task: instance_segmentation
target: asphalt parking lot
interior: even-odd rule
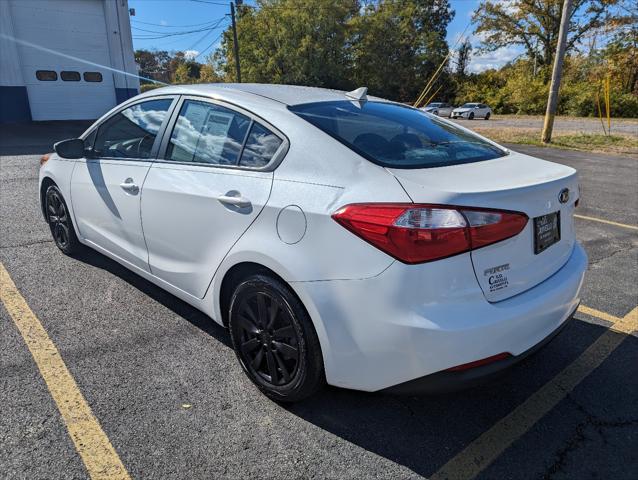
[[[511,148],[578,168],[583,194],[576,221],[578,237],[587,250],[590,263],[583,295],[583,307],[574,320],[544,349],[495,381],[471,391],[432,397],[395,397],[329,388],[305,403],[283,407],[259,394],[240,371],[225,331],[204,315],[96,252],[69,259],[56,250],[38,207],[38,156],[50,150],[50,141],[79,135],[82,123],[0,127],[0,261],[8,273],[0,275],[3,301],[0,311],[0,477],[21,479],[122,478],[361,478],[537,479],[638,478],[638,179],[638,158],[521,146]],[[124,469],[113,473],[85,463],[69,433],[92,427],[64,418],[53,399],[60,372],[48,377],[39,369],[16,321],[16,310],[30,316],[18,299],[22,298],[59,352],[48,350],[43,361],[63,362],[113,450]]]

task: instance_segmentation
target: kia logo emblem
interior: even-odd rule
[[[565,188],[561,190],[558,196],[559,202],[563,204],[568,202],[569,198],[569,189],[567,188]]]

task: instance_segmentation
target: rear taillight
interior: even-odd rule
[[[445,258],[498,242],[516,235],[525,228],[528,218],[524,213],[479,208],[438,205],[369,203],[346,205],[332,215],[335,220],[353,233],[402,262],[410,264],[421,263]]]

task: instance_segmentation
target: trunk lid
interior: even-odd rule
[[[490,208],[522,212],[530,218],[521,233],[512,238],[472,251],[471,256],[477,280],[488,302],[497,302],[526,291],[551,276],[565,264],[570,256],[575,242],[575,236],[573,220],[574,203],[579,197],[577,174],[573,168],[513,152],[505,157],[473,163],[426,169],[388,169],[397,179],[415,203],[427,203]],[[534,218],[557,212],[561,239],[539,253],[535,253],[535,225]],[[564,203],[559,202],[559,195],[565,189],[569,190],[569,199]],[[538,229],[544,228],[539,224]]]

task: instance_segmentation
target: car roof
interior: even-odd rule
[[[308,103],[341,100],[349,100],[345,95],[345,91],[314,87],[274,84],[238,83],[213,83],[209,84],[178,85],[168,86],[160,89],[150,90],[147,94],[155,95],[162,94],[181,94],[216,95],[231,91],[235,94],[244,94],[248,97],[255,95],[287,106]],[[384,99],[368,96],[368,98],[377,101],[384,101]]]

